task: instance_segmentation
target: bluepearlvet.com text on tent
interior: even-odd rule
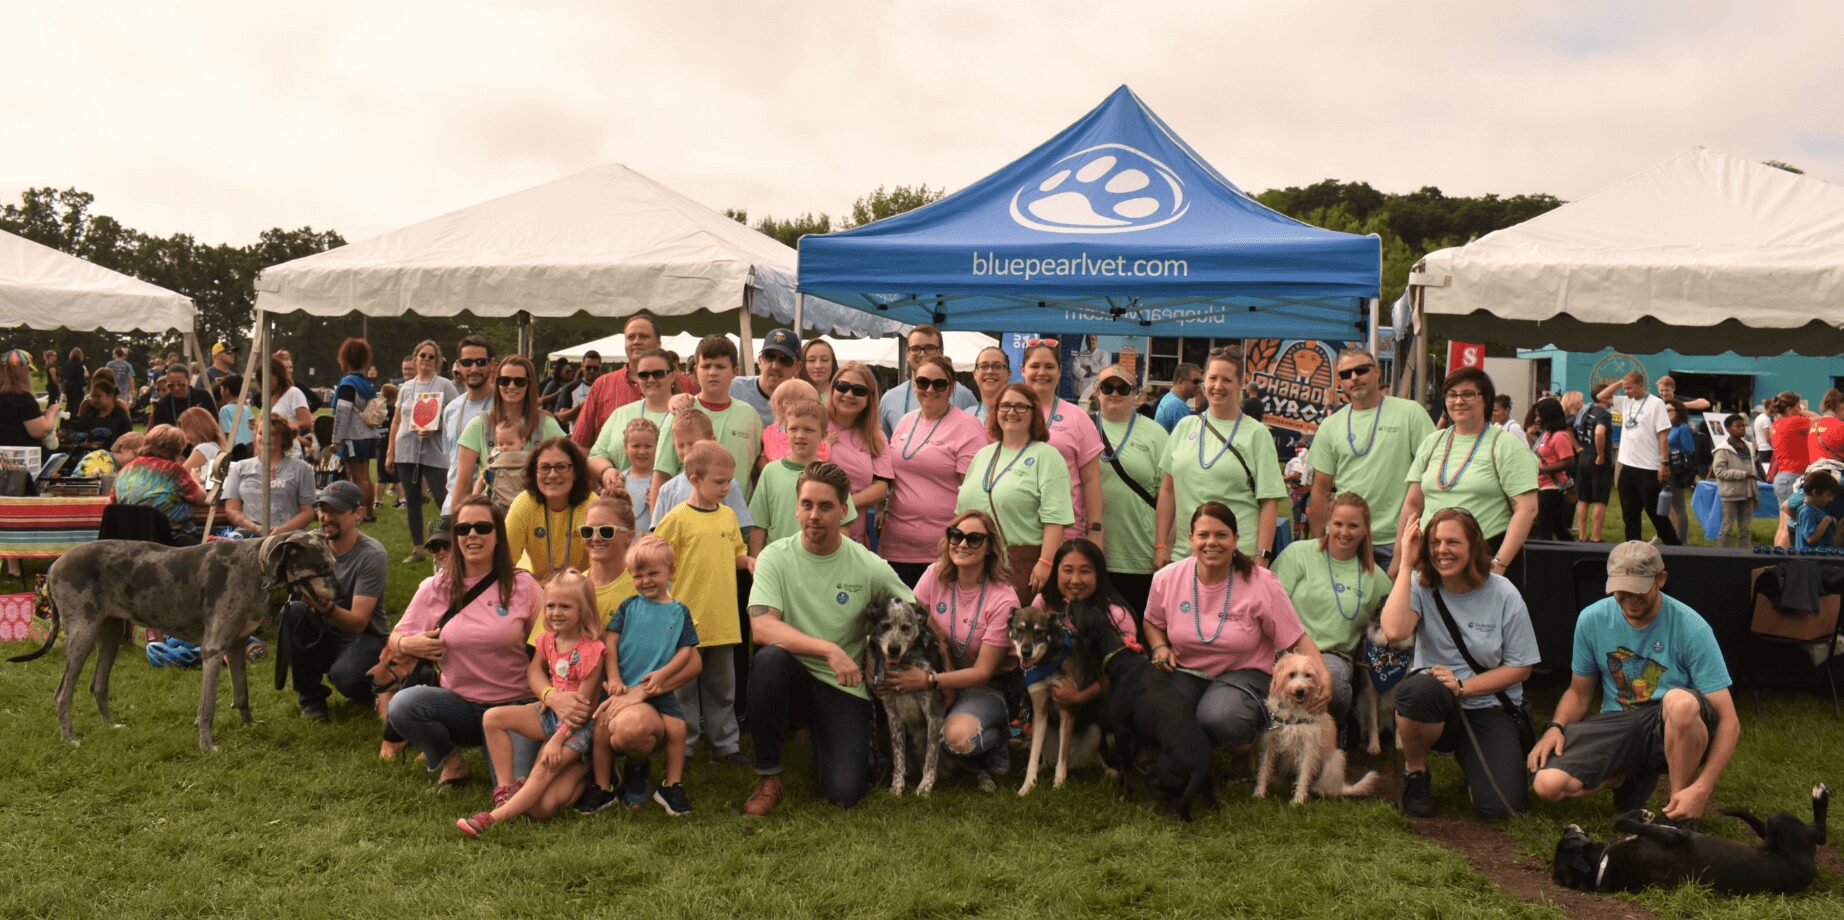
[[[1142,259],[1130,260],[1124,256],[1095,258],[1086,253],[1067,258],[1003,257],[994,252],[980,253],[976,251],[972,254],[972,274],[977,277],[1014,277],[1026,280],[1043,277],[1188,277],[1188,261],[1181,259]]]

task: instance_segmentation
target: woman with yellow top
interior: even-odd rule
[[[1012,383],[999,392],[987,422],[987,433],[996,441],[976,453],[957,494],[956,513],[972,510],[984,510],[996,518],[1008,549],[1010,580],[1015,591],[1020,597],[1035,595],[1052,573],[1052,556],[1063,541],[1064,528],[1073,523],[1069,467],[1049,441],[1049,430],[1035,392],[1023,383]]]
[[[581,447],[566,437],[554,437],[542,442],[526,461],[526,488],[513,502],[506,516],[508,551],[519,567],[530,571],[541,583],[561,568],[585,569],[588,564],[587,549],[577,531],[584,522],[586,509],[592,497],[586,459]]]
[[[1243,360],[1238,350],[1221,346],[1208,353],[1203,386],[1206,410],[1186,417],[1175,426],[1168,441],[1165,472],[1158,497],[1153,565],[1157,569],[1191,554],[1189,545],[1175,538],[1175,520],[1186,518],[1205,501],[1221,501],[1241,522],[1255,522],[1250,538],[1256,563],[1266,568],[1274,557],[1278,501],[1287,494],[1271,433],[1261,422],[1247,418],[1242,411]]]

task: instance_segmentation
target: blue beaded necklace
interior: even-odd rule
[[[1450,428],[1440,467],[1437,473],[1437,486],[1444,491],[1456,488],[1485,438],[1485,429],[1481,430],[1465,459],[1450,481],[1447,477],[1447,466],[1453,443],[1457,434],[1457,428]]]
[[[1206,646],[1213,644],[1220,636],[1227,621],[1227,615],[1233,593],[1234,568],[1227,574],[1223,604],[1219,616],[1219,621],[1214,632],[1206,639],[1201,627],[1201,619],[1199,579],[1197,573],[1197,566],[1194,561],[1192,572],[1192,605],[1194,625],[1198,639]]]
[[[1356,584],[1356,603],[1351,613],[1347,614],[1341,598],[1346,586],[1339,582],[1333,570],[1332,559],[1328,546],[1322,545],[1321,550],[1326,562],[1328,576],[1339,614],[1348,622],[1354,621],[1356,617],[1363,609],[1363,578],[1362,563],[1354,557],[1353,562],[1358,568],[1358,578]]]
[[[979,622],[989,582],[982,576],[975,606],[970,616],[969,625],[965,640],[960,640],[955,634],[957,623],[958,597],[961,589],[957,575],[950,589],[950,623],[948,631],[948,637],[958,651],[964,652],[970,645]]]
[[[1204,470],[1210,470],[1231,448],[1242,423],[1247,416],[1240,413],[1228,437],[1221,440],[1221,444],[1214,457],[1206,463],[1204,459],[1204,433],[1200,431],[1197,438],[1197,457],[1200,468]],[[1200,427],[1215,435],[1215,430],[1210,424],[1208,413],[1200,415]]]
[[[912,459],[915,454],[925,447],[948,413],[944,411],[935,421],[930,430],[924,437],[923,441],[912,450],[910,446],[914,440],[914,435],[923,417],[919,413],[908,433],[901,455],[902,459]]]
[[[1362,451],[1357,448],[1357,440],[1352,428],[1352,417],[1355,413],[1355,407],[1348,408],[1346,413],[1347,431],[1346,438],[1354,457],[1359,458],[1365,457],[1374,447],[1381,416],[1384,408],[1382,401],[1379,401],[1374,413],[1368,440]]]
[[[989,458],[989,462],[983,478],[983,488],[986,493],[990,494],[999,482],[1022,457],[1028,447],[1022,448],[994,477],[993,470],[998,457],[1004,451],[1002,442],[993,445],[995,451]]]

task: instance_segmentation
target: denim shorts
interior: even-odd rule
[[[647,699],[646,703],[654,708],[662,718],[669,718],[685,721],[684,711],[675,692],[669,692]]]
[[[567,737],[564,743],[565,747],[579,754],[586,754],[591,748],[594,725],[587,723]],[[561,723],[555,713],[547,708],[541,708],[540,715],[541,730],[547,739],[556,733]]]

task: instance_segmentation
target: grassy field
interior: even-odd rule
[[[12,871],[0,890],[0,917],[237,916],[284,911],[297,916],[632,916],[1019,917],[1340,916],[1551,917],[1570,915],[1554,904],[1527,904],[1469,868],[1460,854],[1419,834],[1382,801],[1318,802],[1303,808],[1250,798],[1246,784],[1229,783],[1220,808],[1187,825],[1157,816],[1144,804],[1118,802],[1096,772],[1081,772],[1065,790],[1042,787],[1026,800],[951,780],[929,800],[893,799],[882,788],[849,813],[817,801],[803,747],[790,748],[789,799],[769,820],[745,820],[738,810],[753,778],[743,769],[698,762],[686,778],[696,811],[672,820],[657,808],[505,825],[478,842],[461,837],[452,822],[486,805],[485,783],[439,793],[419,766],[376,761],[376,719],[369,710],[335,704],[331,722],[313,725],[296,717],[292,694],[272,691],[270,661],[256,664],[251,689],[259,725],[244,727],[221,705],[216,753],[199,752],[191,726],[199,673],[150,669],[138,655],[124,655],[115,672],[114,698],[123,729],[107,728],[84,692],[72,710],[84,743],[74,751],[58,740],[50,698],[63,663],[57,653],[28,664],[0,664],[0,723],[9,729],[0,817],[0,858]],[[1844,724],[1813,699],[1776,694],[1759,717],[1743,702],[1745,740],[1718,794],[1722,805],[1802,810],[1806,788],[1822,777],[1841,789]],[[1844,917],[1844,878],[1826,870],[1812,892],[1793,898],[1716,899],[1694,889],[1660,892],[1606,909],[1645,907],[1666,918]],[[1539,806],[1528,820],[1505,827],[1528,862],[1545,864],[1561,825],[1573,821],[1607,836],[1611,817],[1605,797],[1588,805]],[[401,560],[409,548],[400,513],[387,508],[369,529]],[[1436,761],[1436,792],[1450,813],[1465,802],[1456,766]],[[395,614],[428,568],[394,566],[388,599]],[[1705,830],[1741,837],[1736,824],[1716,818]]]

